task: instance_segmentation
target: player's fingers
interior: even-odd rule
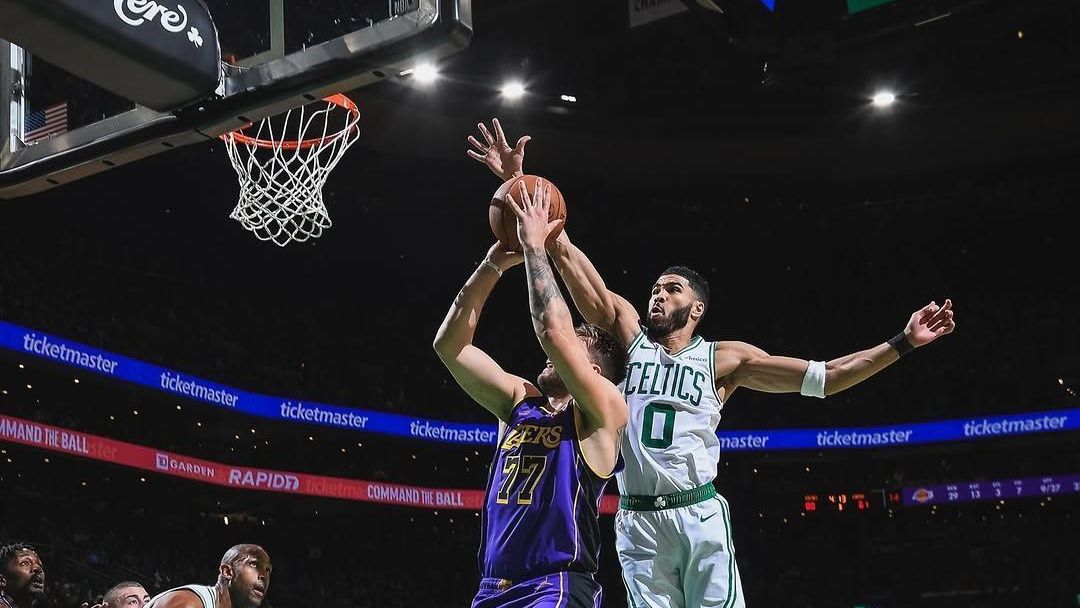
[[[513,213],[519,218],[524,218],[524,210],[520,203],[509,193],[506,196],[506,204],[505,206],[510,208]]]
[[[474,136],[470,135],[467,139],[469,143],[479,150],[481,152],[487,152],[488,147],[480,143]]]
[[[941,327],[946,326],[953,324],[953,315],[951,311],[949,311],[940,320],[935,323],[933,328]]]
[[[524,152],[525,145],[531,140],[531,136],[522,136],[517,142],[513,151],[514,154],[523,154]]]
[[[472,158],[480,162],[486,162],[486,156],[477,152],[473,150],[466,150],[466,153]]]
[[[934,315],[930,318],[934,321],[941,319],[949,318],[951,319],[954,313],[952,309],[951,301],[947,300],[946,299],[946,303],[935,311]]]
[[[532,200],[525,185],[524,180],[520,180],[518,184],[519,191],[522,202],[523,209],[530,208],[534,205]]]
[[[506,144],[506,138],[502,128],[501,124],[497,118],[493,118],[492,122],[496,132],[497,141],[502,144]]]
[[[537,186],[540,191],[539,198],[539,202],[538,206],[541,213],[546,217],[548,216],[550,207],[550,196],[551,186],[550,181],[546,180],[542,182],[538,178]]]
[[[950,321],[949,323],[944,324],[938,328],[934,332],[935,336],[939,336],[946,335],[953,332],[955,328],[955,323]]]
[[[936,303],[932,301],[917,312],[918,319],[923,323],[927,322],[933,315],[938,309]]]
[[[478,127],[485,140],[489,146],[494,144],[495,142],[491,134],[484,123],[480,122],[482,123],[478,123]]]

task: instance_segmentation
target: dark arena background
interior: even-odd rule
[[[241,541],[264,546],[273,560],[273,584],[264,607],[466,607],[477,590],[482,499],[493,451],[495,420],[459,388],[431,348],[435,332],[461,285],[493,242],[487,206],[500,180],[466,155],[466,137],[498,116],[511,143],[528,134],[524,171],[551,178],[567,198],[567,230],[615,290],[643,311],[656,276],[672,263],[696,267],[712,284],[712,303],[699,332],[708,339],[744,340],[775,354],[825,360],[885,342],[930,300],[955,303],[957,330],[855,387],[824,400],[742,390],[723,409],[718,489],[728,500],[747,606],[758,608],[1080,607],[1080,330],[1076,207],[1080,191],[1080,4],[1064,0],[726,0],[710,3],[633,0],[590,2],[523,0],[474,3],[469,44],[434,63],[437,75],[406,70],[346,92],[360,107],[360,138],[331,173],[323,191],[333,225],[320,237],[282,247],[255,239],[230,218],[238,187],[223,143],[211,138],[0,203],[0,545],[23,540],[37,547],[47,576],[42,608],[93,606],[116,581],[139,580],[151,595],[188,582],[212,584],[224,549]],[[516,267],[500,279],[480,321],[476,341],[508,370],[532,379],[545,363],[529,320],[524,270]],[[38,108],[64,100],[69,132],[136,105],[37,60]],[[628,605],[613,541],[614,482],[601,517],[603,606]],[[352,1],[310,3],[338,21],[354,18]],[[250,23],[233,7],[221,36]],[[294,27],[284,46],[306,46]],[[287,21],[305,2],[285,0]]]

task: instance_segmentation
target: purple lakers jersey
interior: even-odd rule
[[[608,478],[598,476],[586,463],[579,446],[572,402],[560,412],[550,411],[546,396],[527,398],[515,407],[498,444],[488,481],[482,524],[482,543],[478,554],[482,576],[517,581],[561,571],[593,573],[597,570],[600,542],[598,517],[599,503]]]

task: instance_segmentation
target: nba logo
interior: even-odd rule
[[[156,453],[155,461],[155,465],[157,469],[164,470],[168,470],[169,466],[169,460],[167,455],[160,453]]]

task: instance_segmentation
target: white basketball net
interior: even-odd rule
[[[230,216],[261,240],[270,241],[281,246],[318,237],[332,225],[324,203],[322,190],[328,176],[347,150],[359,137],[359,113],[354,103],[342,94],[326,98],[316,110],[306,106],[290,110],[282,116],[264,119],[244,129],[222,135],[231,162],[237,174],[240,188],[238,202]]]

